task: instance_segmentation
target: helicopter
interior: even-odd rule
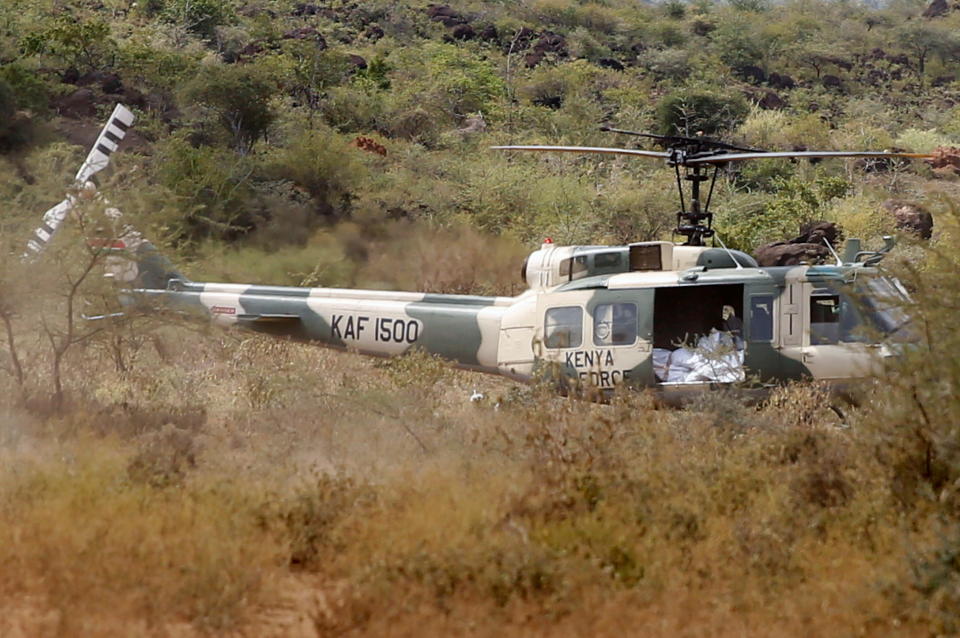
[[[878,151],[806,151],[772,152],[736,146],[702,137],[668,136],[607,129],[653,139],[666,150],[565,146],[495,146],[497,151],[614,154],[662,161],[675,170],[680,202],[674,231],[683,241],[647,241],[618,246],[559,246],[548,239],[526,258],[521,272],[528,289],[514,297],[204,282],[191,281],[136,230],[128,227],[109,246],[108,276],[115,282],[124,311],[104,316],[164,309],[200,316],[218,324],[380,357],[398,356],[417,348],[444,358],[459,368],[500,375],[526,382],[548,375],[562,392],[591,387],[604,397],[620,385],[654,389],[666,402],[679,401],[692,393],[751,380],[762,387],[804,377],[841,385],[875,372],[882,357],[895,354],[889,343],[909,338],[909,318],[901,308],[909,298],[901,283],[878,270],[878,264],[895,244],[889,237],[881,250],[861,250],[859,240],[848,240],[843,258],[826,242],[835,263],[760,268],[751,255],[726,247],[715,232],[710,205],[719,170],[733,162],[773,158],[926,158],[925,154]],[[76,179],[89,179],[90,167],[105,168],[118,133],[132,126],[133,114],[119,105],[101,135],[113,145],[96,144]],[[48,212],[27,253],[35,258],[52,236],[50,216],[66,217],[55,206],[56,215]],[[701,185],[709,180],[711,186],[704,200]],[[689,197],[684,195],[683,181],[689,182]]]

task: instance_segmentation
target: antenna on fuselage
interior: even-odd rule
[[[841,258],[835,250],[830,242],[827,237],[822,237],[823,241],[833,256],[836,260],[836,266],[842,266],[843,262]]]
[[[743,267],[730,250],[726,246],[722,240],[719,236],[715,234],[714,237],[720,244],[723,249],[733,261],[737,269],[743,269]]]

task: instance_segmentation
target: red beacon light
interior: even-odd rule
[[[553,244],[553,242],[552,238],[548,237],[544,239],[543,244]]]

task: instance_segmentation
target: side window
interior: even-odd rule
[[[616,252],[612,252],[608,253],[599,253],[594,256],[594,266],[598,269],[612,268],[619,267],[621,263],[621,255]]]
[[[835,344],[839,342],[840,332],[840,299],[838,295],[819,295],[815,294],[810,297],[810,341],[811,345]]]
[[[593,345],[604,346],[630,345],[636,342],[638,332],[637,319],[637,306],[632,303],[597,304],[593,314],[594,328]]]
[[[559,276],[563,279],[571,280],[580,278],[588,272],[587,256],[583,255],[570,258],[565,258],[560,262],[558,272]]]
[[[772,295],[757,295],[750,297],[749,311],[750,313],[750,329],[749,340],[756,342],[768,342],[773,340],[773,305],[774,299]]]
[[[545,314],[544,345],[548,348],[570,348],[579,347],[582,342],[582,327],[583,323],[582,308],[578,306],[558,307],[548,309]]]
[[[582,255],[573,257],[573,262],[571,266],[570,278],[572,280],[580,278],[586,275],[588,271],[588,263],[586,255]]]

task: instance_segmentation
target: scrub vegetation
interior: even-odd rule
[[[0,619],[0,636],[385,635],[948,635],[960,632],[960,400],[957,176],[919,163],[765,163],[740,167],[718,183],[718,226],[727,244],[745,249],[794,235],[802,222],[827,218],[872,246],[898,226],[893,211],[907,204],[934,213],[932,239],[904,237],[886,263],[911,291],[920,344],[860,389],[859,401],[838,416],[817,384],[788,385],[757,407],[725,392],[707,393],[682,410],[663,410],[644,392],[623,392],[607,406],[565,399],[548,389],[465,373],[420,353],[382,361],[158,318],[82,320],[115,309],[114,293],[99,275],[104,255],[82,241],[104,224],[102,201],[81,205],[40,263],[24,265],[16,258],[43,211],[61,199],[113,102],[124,101],[139,116],[100,191],[198,280],[386,288],[479,294],[517,294],[521,259],[547,235],[558,243],[605,243],[668,238],[674,221],[673,174],[660,165],[616,158],[498,155],[487,146],[504,143],[625,144],[597,127],[701,132],[764,149],[893,148],[920,151],[960,144],[960,13],[909,1],[878,8],[827,1],[635,2],[303,2],[287,0],[6,1],[0,4]]]

